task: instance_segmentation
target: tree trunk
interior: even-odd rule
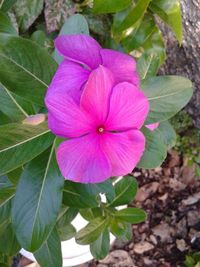
[[[167,51],[167,59],[165,64],[161,69],[160,74],[172,74],[181,75],[187,77],[192,80],[194,87],[194,94],[192,99],[187,107],[187,110],[192,117],[196,127],[200,128],[200,0],[181,0],[183,23],[184,40],[182,46],[179,46],[173,35],[171,31],[161,24],[161,28],[163,31],[165,38],[166,45]]]

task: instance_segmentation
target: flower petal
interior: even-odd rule
[[[63,176],[67,179],[71,180],[75,182],[86,183],[96,183],[101,182],[107,179],[111,176],[111,167],[109,162],[105,155],[100,148],[99,136],[96,134],[90,134],[79,138],[73,139],[63,142],[59,147],[57,151],[57,159],[59,167]]]
[[[139,86],[139,77],[136,71],[136,63],[134,59],[130,56],[117,51],[116,51],[109,49],[101,49],[101,51],[100,51],[103,63],[103,67],[104,66],[108,68],[113,72],[116,84],[122,82],[126,81],[132,83],[137,86]]]
[[[149,130],[153,131],[159,127],[159,122],[156,123],[145,125]]]
[[[114,81],[113,78],[112,73],[106,68],[102,66],[100,66],[90,74],[88,81],[85,86],[82,94],[80,103],[82,108],[87,111],[90,115],[96,118],[97,123],[104,123],[105,120],[108,114],[109,103],[110,101],[110,97]]]
[[[59,66],[48,89],[47,94],[48,97],[52,96],[53,98],[56,93],[59,93],[66,94],[66,93],[74,99],[76,103],[79,103],[82,90],[84,84],[87,80],[90,72],[79,65],[79,64],[65,60],[59,65]]]
[[[113,130],[124,130],[134,128],[140,129],[142,126],[147,116],[149,109],[149,104],[148,100],[143,93],[143,92],[136,87],[132,84],[125,82],[119,84],[114,87],[111,97],[109,114],[106,123],[106,129]]]
[[[92,122],[85,112],[80,110],[79,106],[73,101],[73,99],[66,94],[62,93],[57,93],[53,96],[47,96],[45,99],[45,103],[48,109],[48,126],[54,134],[64,138],[77,137],[81,136],[88,133],[91,129]]]
[[[106,155],[110,161],[112,168],[112,176],[118,176],[125,175],[131,172],[133,172],[132,171],[139,161],[144,151],[145,145],[145,138],[143,134],[138,130],[129,130],[131,131],[127,131],[119,133],[107,133],[103,135],[102,142],[102,148]]]
[[[76,62],[80,63],[92,69],[96,68],[101,62],[100,50],[101,48],[99,44],[92,38],[89,36],[82,34],[78,35],[78,34],[74,35],[61,35],[56,38],[55,42],[55,46],[56,48],[64,57]]]

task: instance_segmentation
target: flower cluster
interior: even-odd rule
[[[116,51],[108,49],[102,49],[100,45],[91,37],[84,35],[61,35],[55,41],[56,48],[64,58],[57,71],[48,89],[45,99],[45,103],[48,109],[48,123],[49,127],[54,134],[67,140],[60,144],[57,150],[57,158],[58,164],[63,176],[67,179],[77,182],[84,183],[97,183],[105,180],[112,176],[124,175],[132,171],[139,161],[145,149],[145,138],[143,134],[140,130],[144,123],[149,111],[149,105],[148,100],[140,89],[140,84],[138,75],[136,71],[136,63],[132,57]]]

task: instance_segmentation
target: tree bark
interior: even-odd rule
[[[161,28],[164,34],[167,51],[167,59],[164,65],[161,69],[160,74],[172,74],[181,75],[189,78],[193,82],[194,88],[194,94],[192,99],[186,108],[189,113],[192,117],[196,127],[200,128],[200,0],[181,0],[182,13],[183,21],[183,26],[184,38],[182,46],[179,46],[178,42],[175,39],[172,32],[161,23]]]

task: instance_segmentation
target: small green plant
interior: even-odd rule
[[[184,110],[180,112],[171,120],[171,122],[176,131],[177,135],[177,140],[176,144],[174,148],[182,155],[187,159],[187,163],[189,167],[190,166],[195,165],[196,176],[200,178],[200,147],[196,145],[199,143],[200,139],[200,131],[197,129],[193,127],[193,124],[192,119],[189,114],[185,111]]]
[[[186,257],[186,259],[184,263],[186,267],[200,267],[200,252],[195,252],[197,253],[190,254],[189,253]]]

